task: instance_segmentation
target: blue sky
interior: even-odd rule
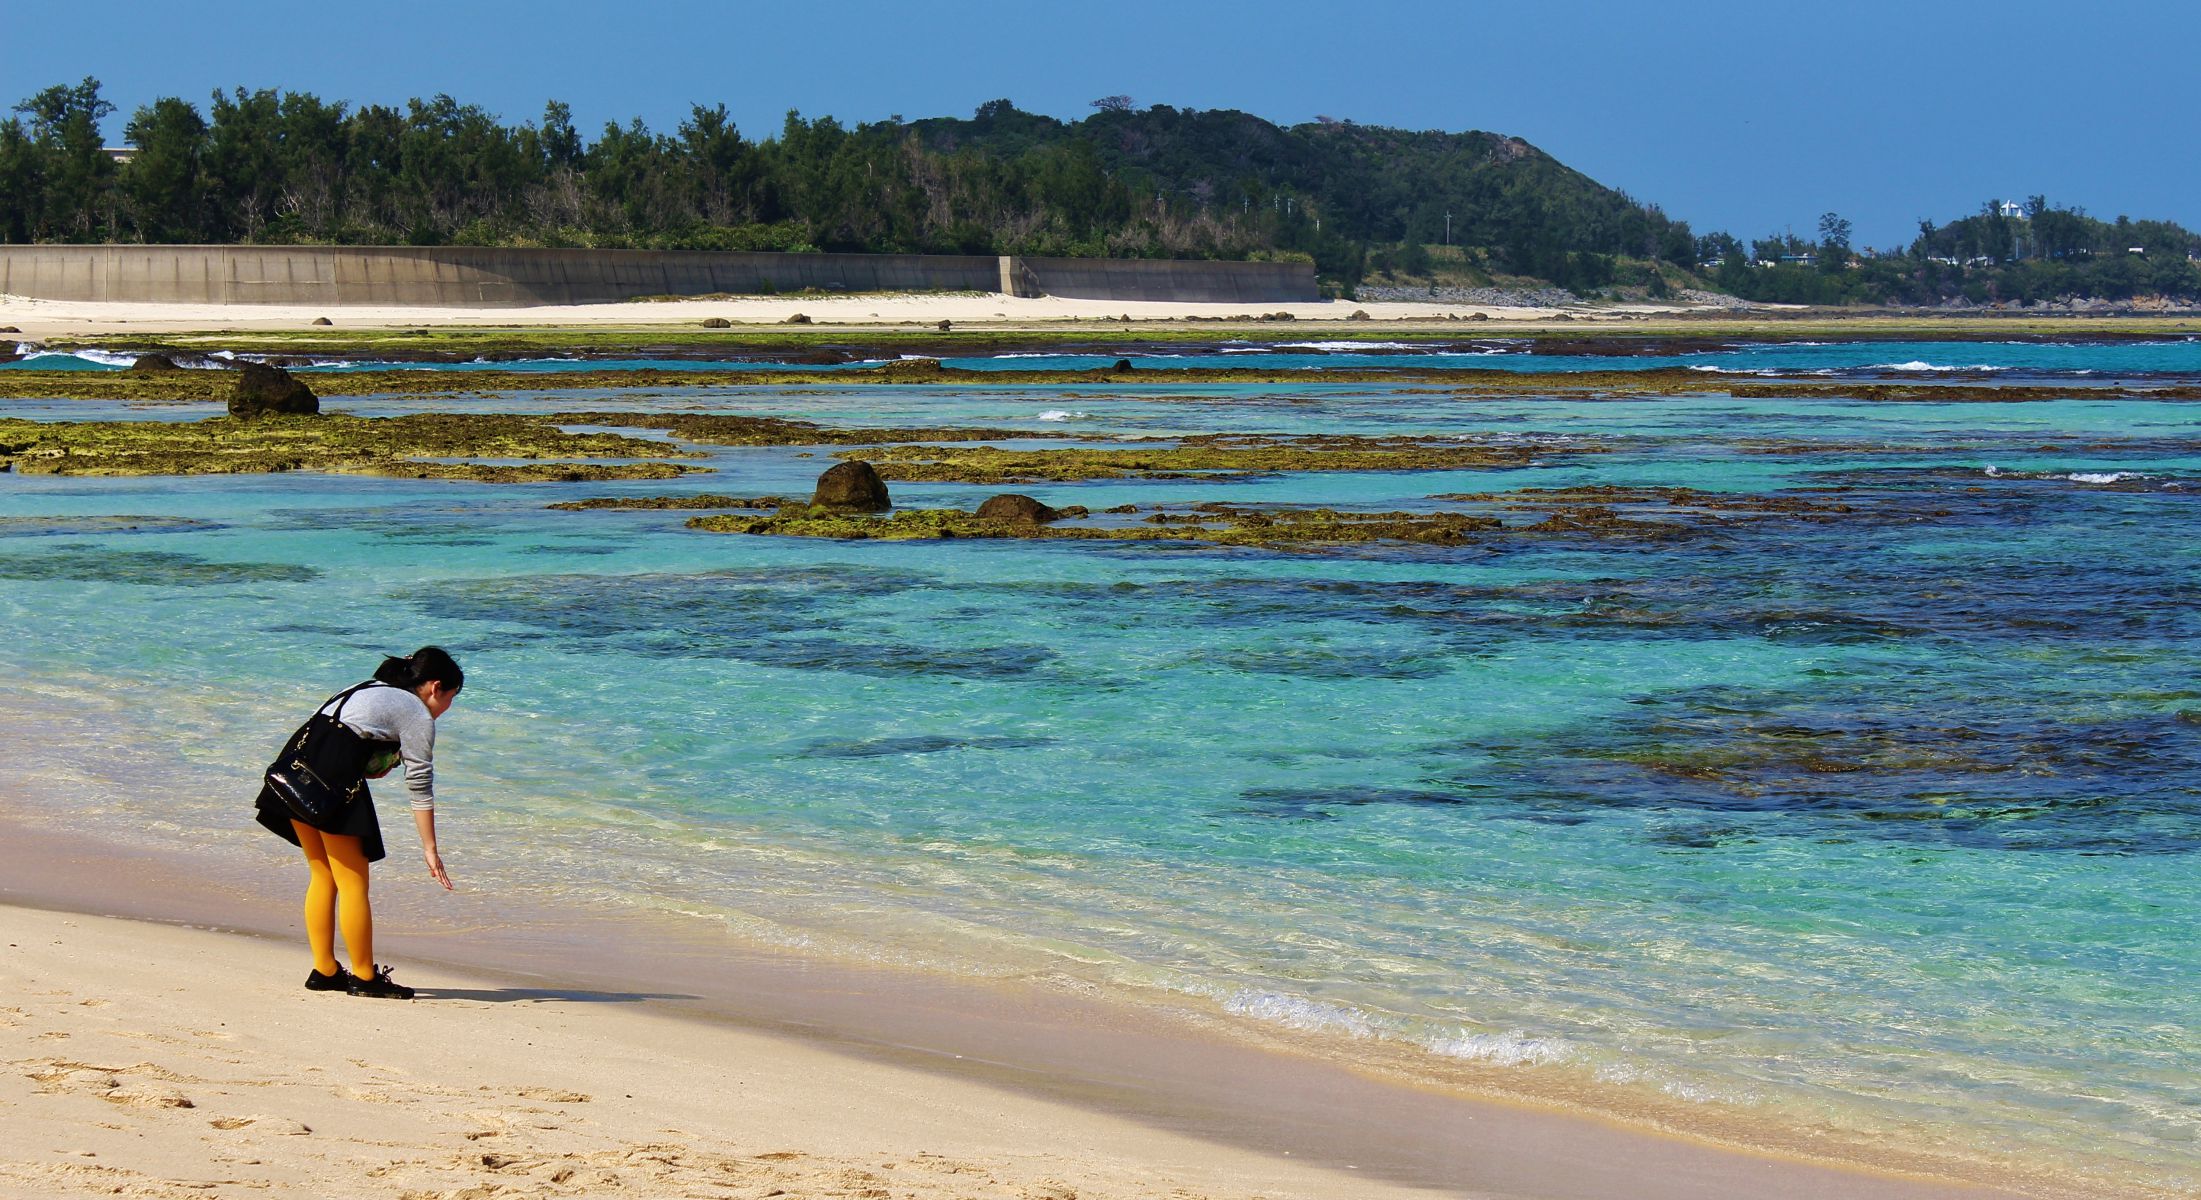
[[[89,7],[10,0],[0,6],[0,99],[11,103],[47,85],[96,75],[123,115],[160,94],[203,100],[216,87],[273,87],[385,104],[444,91],[514,121],[535,119],[548,97],[568,101],[585,132],[634,117],[670,131],[694,102],[725,103],[747,134],[770,135],[788,108],[855,121],[967,113],[993,97],[1068,119],[1084,115],[1092,98],[1121,92],[1144,104],[1241,109],[1287,124],[1323,115],[1412,128],[1483,129],[1524,137],[1571,165],[1693,223],[1748,238],[1789,227],[1809,236],[1825,210],[1851,218],[1859,245],[1900,245],[1923,216],[1947,221],[1991,198],[2044,194],[2099,216],[2167,217],[2201,229],[2201,170],[2192,61],[2201,44],[2201,3],[1948,2],[1424,2],[983,2],[571,3],[566,0],[425,4],[112,3]]]

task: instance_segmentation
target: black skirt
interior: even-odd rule
[[[381,861],[386,855],[378,818],[369,788],[362,784],[356,800],[333,824],[312,826],[323,832],[358,838],[367,862]],[[269,789],[264,786],[257,798],[257,822],[295,846],[300,843],[292,822],[296,819],[288,807]]]

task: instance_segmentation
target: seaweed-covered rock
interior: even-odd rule
[[[1045,523],[1059,519],[1062,514],[1055,509],[1027,495],[1012,493],[1005,493],[991,497],[982,503],[975,514],[979,519]]]
[[[884,364],[880,369],[883,375],[892,380],[920,379],[936,379],[941,377],[944,371],[943,363],[937,358],[922,357],[907,359],[900,359]]]
[[[1368,321],[1373,319],[1367,311],[1360,309],[1356,309],[1348,316],[1347,320],[1358,321]]]
[[[812,323],[812,319],[807,314],[796,312],[783,319],[781,323],[793,325],[808,325]]]
[[[941,319],[937,325],[937,329],[942,332],[948,332],[952,330],[952,321],[948,319]]]
[[[19,334],[22,330],[12,325],[0,326],[0,333],[11,334]]]
[[[271,414],[308,415],[319,413],[318,399],[311,389],[284,369],[251,362],[240,363],[239,373],[228,402],[228,411],[233,417],[250,418]]]
[[[722,329],[730,328],[732,323],[729,319],[721,317],[710,317],[704,319],[700,322],[701,328]]]
[[[1134,364],[1128,359],[1118,359],[1111,369],[1113,373],[1122,373],[1134,370]]]
[[[133,363],[130,370],[138,372],[170,372],[182,369],[173,359],[163,354],[151,353],[138,356]]]
[[[334,321],[324,316],[313,318],[311,324],[315,326],[332,326]]]
[[[887,486],[870,463],[859,460],[851,460],[838,464],[821,474],[811,501],[811,506],[838,511],[881,512],[892,507]]]

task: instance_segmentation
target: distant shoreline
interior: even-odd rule
[[[1543,308],[1434,303],[1321,301],[1271,305],[1014,297],[998,293],[862,293],[665,300],[526,308],[492,308],[181,304],[54,301],[0,295],[0,340],[91,339],[95,344],[124,343],[172,334],[286,335],[335,353],[357,334],[379,343],[395,330],[424,329],[475,334],[497,331],[565,346],[592,333],[628,335],[734,349],[753,342],[978,341],[1030,334],[1043,341],[1242,340],[1257,342],[1346,338],[1359,340],[1524,337],[1542,340],[1688,338],[1791,340],[1826,337],[1924,340],[2119,339],[2201,335],[2201,314],[2040,314],[2019,311],[1849,310],[1762,306],[1747,309],[1651,304]]]

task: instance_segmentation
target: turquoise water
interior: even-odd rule
[[[2190,405],[2125,399],[1943,405],[1699,397],[1561,402],[1429,395],[1373,386],[733,389],[660,395],[555,390],[437,405],[506,411],[701,408],[856,424],[990,423],[1053,439],[1226,430],[1499,436],[1608,451],[1512,470],[1030,486],[1058,506],[1253,501],[1426,508],[1435,494],[1608,483],[1839,498],[1852,512],[1824,523],[1747,517],[1681,542],[1494,540],[1470,547],[1311,554],[1154,545],[816,542],[691,534],[677,513],[547,512],[550,501],[619,492],[799,493],[824,463],[793,448],[713,450],[714,473],[666,483],[502,486],[317,476],[115,480],[0,476],[0,670],[30,695],[144,732],[174,788],[99,778],[78,746],[18,746],[12,769],[62,781],[34,802],[277,845],[247,827],[252,774],[309,704],[413,643],[452,647],[471,674],[439,755],[448,855],[463,885],[681,912],[772,943],[997,976],[1052,976],[1230,1012],[1238,1019],[1518,1071],[1591,1074],[1616,1087],[1995,1158],[2062,1161],[2102,1178],[2189,1188],[2201,1179],[2201,947],[2201,688],[2192,670],[2201,609],[2201,444]],[[177,409],[10,402],[23,415],[178,419]],[[908,484],[900,503],[970,505],[999,488]],[[419,408],[416,397],[331,402],[376,415]],[[1905,343],[1852,354],[1897,363],[1919,352]]]

